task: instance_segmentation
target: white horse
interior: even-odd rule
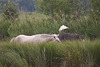
[[[18,36],[11,39],[10,43],[13,43],[11,42],[16,43],[36,43],[49,42],[53,41],[54,42],[60,42],[59,37],[58,39],[58,35],[54,34],[38,34],[36,35],[29,36],[23,35],[18,35]]]

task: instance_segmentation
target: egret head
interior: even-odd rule
[[[62,30],[68,29],[70,28],[64,25],[63,25],[59,28],[59,32],[63,31]]]

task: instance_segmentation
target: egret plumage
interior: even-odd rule
[[[70,28],[68,27],[64,25],[63,25],[59,28],[59,32],[62,32],[60,31]]]

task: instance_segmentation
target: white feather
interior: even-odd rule
[[[63,30],[68,29],[68,27],[64,25],[63,25],[59,28],[59,32],[61,32]]]

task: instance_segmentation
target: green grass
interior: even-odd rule
[[[8,20],[4,20],[2,17],[0,20],[0,39],[4,39],[6,38],[8,42],[0,42],[0,67],[100,67],[100,39],[96,39],[99,38],[100,38],[100,30],[99,32],[100,27],[100,23],[94,20],[89,17],[86,17],[85,20],[83,16],[80,20],[76,20],[72,19],[70,22],[66,21],[59,20],[54,22],[54,23],[52,22],[50,17],[43,14],[35,13],[21,13],[21,15],[13,22]],[[60,33],[58,31],[59,27],[63,24],[69,27],[69,29],[61,32],[62,33],[76,33],[84,35],[86,38],[85,37],[85,42],[81,41],[67,41],[59,44],[57,43],[50,43],[32,44],[14,44],[9,43],[9,41],[11,38],[21,34],[30,35],[46,33],[49,34],[56,34]],[[92,40],[87,40],[90,39]]]
[[[46,15],[35,12],[31,13],[27,13],[23,12],[19,15],[19,18],[18,18],[14,21],[13,22],[8,20],[4,20],[3,17],[1,21],[0,19],[0,39],[11,38],[21,34],[29,35],[40,34],[44,33],[51,34],[55,34],[53,33],[57,34],[59,33],[58,31],[59,27],[63,24],[69,27],[69,29],[67,30],[62,31],[61,33],[77,33],[85,36],[86,37],[91,39],[92,40],[98,38],[100,38],[100,33],[99,28],[100,30],[100,25],[99,21],[94,20],[94,19],[89,16],[81,16],[83,17],[78,20],[73,19],[69,19],[72,20],[68,22],[67,20],[63,20],[59,19],[60,20],[54,20],[56,21],[52,22],[50,17]]]
[[[10,44],[9,42],[1,42],[0,45],[0,67],[100,67],[100,40],[91,41],[89,40],[85,40],[85,42],[81,41],[68,41],[61,43],[60,44],[51,42],[51,43],[32,44],[12,44],[14,43]]]

